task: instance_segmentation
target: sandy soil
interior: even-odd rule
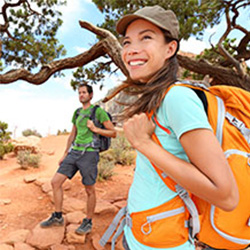
[[[43,193],[41,188],[33,182],[28,184],[24,182],[24,177],[29,176],[33,176],[37,179],[45,178],[49,180],[54,174],[58,167],[58,162],[62,155],[66,144],[67,136],[63,135],[59,136],[51,136],[41,139],[41,146],[42,156],[41,165],[38,169],[32,168],[25,170],[21,169],[14,154],[5,155],[4,160],[0,161],[0,200],[9,200],[10,204],[0,204],[0,230],[1,240],[11,232],[20,229],[32,229],[40,222],[49,216],[53,210],[53,206],[47,194]],[[115,167],[115,174],[110,180],[103,182],[97,182],[96,186],[97,194],[97,198],[111,200],[117,197],[126,197],[130,185],[132,181],[134,166],[118,166]],[[70,181],[71,189],[64,192],[67,196],[76,198],[86,200],[86,195],[83,187],[81,183],[81,179],[79,173]],[[98,232],[101,236],[107,226],[110,222],[113,216],[109,215],[100,216],[96,215],[93,219],[94,229],[93,231]],[[84,249],[94,249],[91,244],[91,234],[86,237],[86,243]],[[82,247],[76,245],[76,249],[83,249]]]
[[[56,171],[58,167],[58,162],[62,155],[66,144],[67,136],[62,135],[60,136],[51,136],[41,139],[41,144],[42,158],[40,167],[36,169],[32,168],[25,170],[21,169],[14,154],[7,155],[0,162],[0,201],[6,200],[8,204],[3,204],[0,202],[0,239],[4,239],[10,232],[20,229],[32,229],[39,223],[50,215],[54,208],[47,194],[43,193],[40,187],[33,182],[28,184],[24,182],[24,178],[28,176],[34,176],[37,180],[45,178],[49,181]],[[132,182],[134,166],[121,166],[117,165],[115,168],[115,174],[110,180],[103,182],[97,182],[96,187],[97,195],[97,199],[101,199],[112,200],[127,196],[128,190]],[[85,191],[81,183],[81,179],[78,173],[70,182],[71,189],[65,191],[65,195],[69,197],[74,197],[86,201],[86,196]],[[101,236],[110,223],[114,216],[110,214],[104,215],[95,215],[93,219],[93,233],[96,232]],[[75,245],[76,250],[86,249],[90,250],[94,249],[91,243],[91,233],[88,234],[84,245]],[[110,249],[109,245],[106,249]]]

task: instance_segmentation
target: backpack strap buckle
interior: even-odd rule
[[[175,187],[178,194],[183,201],[191,216],[189,223],[190,227],[190,237],[194,239],[195,235],[199,233],[200,229],[200,223],[199,218],[198,211],[194,203],[190,197],[188,193],[184,188],[177,184]]]
[[[245,138],[247,141],[249,145],[250,143],[250,129],[246,127],[246,125],[241,121],[232,115],[228,112],[226,113],[226,117],[230,123],[236,127],[242,134]]]

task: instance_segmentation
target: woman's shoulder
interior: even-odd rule
[[[166,97],[170,99],[171,98],[177,98],[181,97],[182,98],[186,96],[195,96],[195,93],[191,88],[184,86],[175,85],[171,87],[166,96]]]
[[[182,86],[174,85],[168,92],[165,97],[164,100],[165,103],[173,103],[178,104],[192,101],[191,102],[199,100],[198,96],[196,94],[192,89],[185,86]]]

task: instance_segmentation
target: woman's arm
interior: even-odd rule
[[[125,122],[123,127],[126,136],[134,148],[135,148],[143,154],[160,169],[167,174],[179,184],[192,193],[214,205],[224,210],[229,211],[235,208],[238,203],[238,189],[231,170],[227,163],[221,148],[214,135],[209,129],[196,129],[185,133],[181,136],[180,141],[191,162],[191,164],[173,155],[154,142],[151,138],[152,133],[154,132],[155,126],[153,122],[144,114],[136,115]]]

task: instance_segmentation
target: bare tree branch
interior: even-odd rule
[[[218,49],[221,55],[233,65],[234,65],[239,75],[242,77],[244,76],[243,69],[242,71],[241,66],[239,62],[231,56],[224,48],[222,44],[224,40],[225,40],[232,29],[229,14],[229,8],[227,7],[225,12],[227,23],[227,28],[223,35],[221,37],[218,43]]]
[[[104,38],[105,38],[105,44],[106,52],[111,58],[116,65],[117,66],[121,69],[122,73],[126,76],[129,76],[127,69],[126,70],[125,66],[122,61],[120,53],[121,49],[121,46],[117,39],[110,31],[100,28],[97,27],[85,21],[79,21],[81,27],[86,29]]]
[[[30,83],[35,85],[39,85],[43,83],[49,79],[53,74],[64,69],[69,69],[79,67],[85,65],[94,60],[106,54],[104,47],[105,40],[103,40],[94,45],[91,49],[77,56],[60,60],[54,61],[48,64],[43,66],[39,72],[35,74],[33,74],[27,70],[22,68],[23,69],[12,70],[0,76],[0,83],[5,83],[5,84],[14,82],[18,80],[24,80]]]
[[[68,69],[83,66],[96,59],[107,54],[111,57],[112,61],[119,67],[124,74],[128,76],[128,73],[121,59],[120,53],[121,47],[118,41],[114,35],[110,32],[106,30],[97,27],[91,24],[86,22],[80,21],[81,26],[89,30],[90,30],[96,34],[101,35],[105,38],[96,44],[89,50],[77,56],[60,60],[54,61],[46,65],[44,65],[38,73],[34,74],[24,69],[12,70],[0,76],[0,83],[10,83],[19,80],[24,80],[32,84],[38,85],[43,83],[50,78],[49,77],[55,73],[64,69]]]
[[[202,59],[198,60],[194,60],[188,57],[184,56],[178,54],[177,56],[180,66],[185,68],[196,73],[204,75],[208,75],[215,80],[213,80],[213,85],[218,84],[236,86],[241,87],[246,90],[250,91],[250,78],[248,75],[244,75],[243,78],[238,76],[237,72],[232,69],[216,66],[209,63],[206,60]]]

